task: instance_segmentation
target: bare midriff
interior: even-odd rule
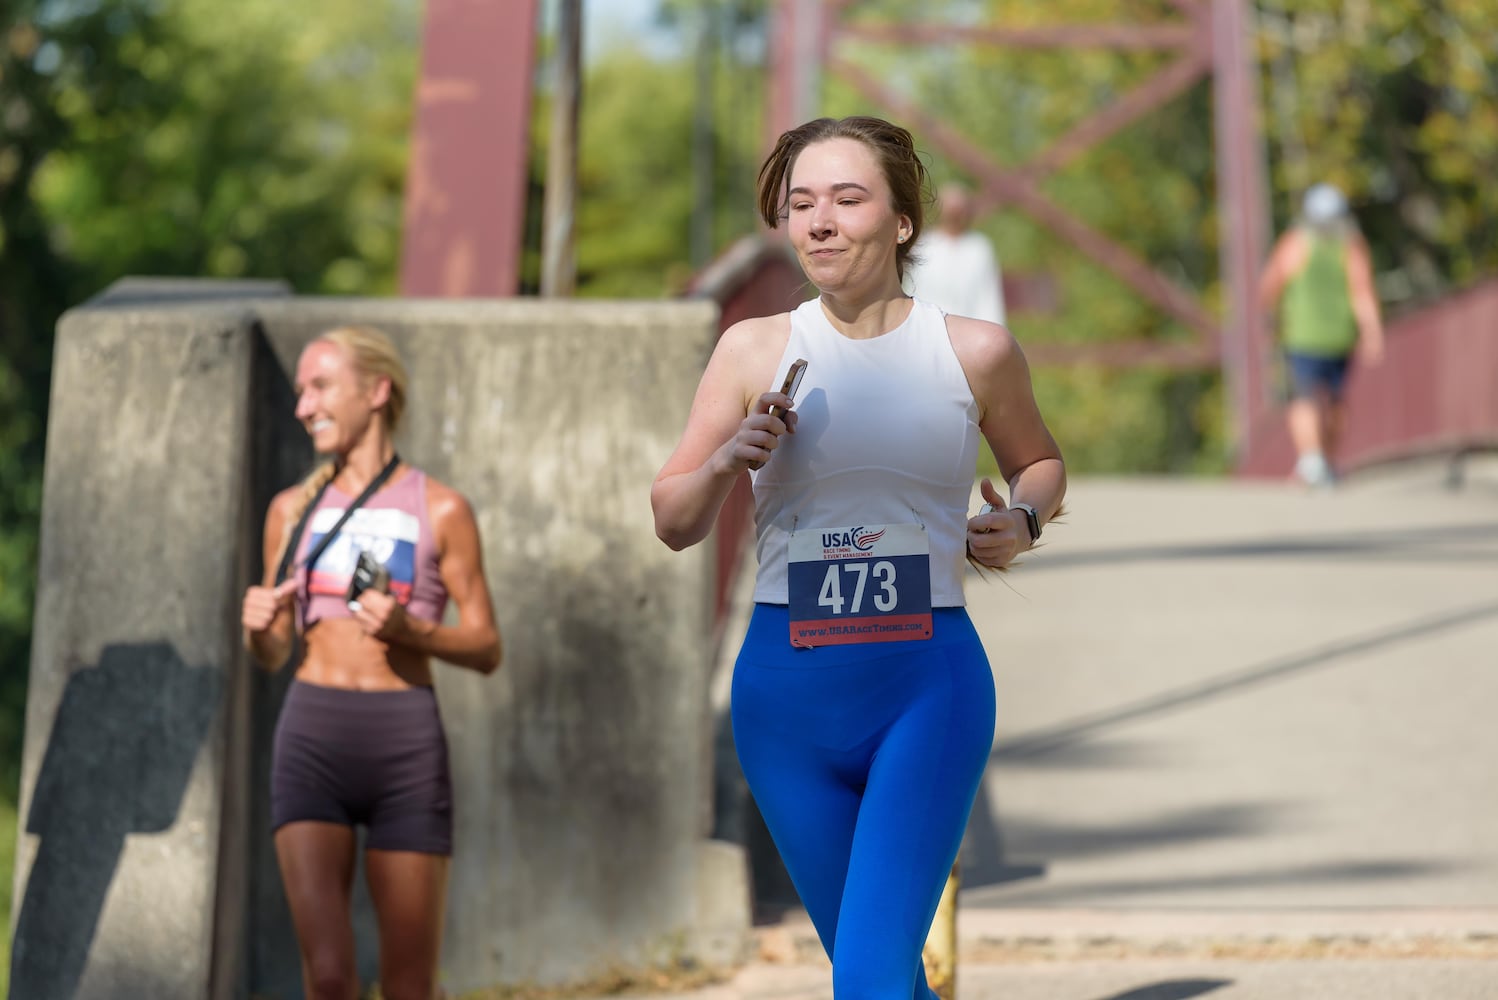
[[[364,691],[402,690],[433,685],[430,659],[426,654],[412,651],[366,634],[358,622],[352,619],[325,619],[315,623],[303,636],[304,654],[295,676],[297,680],[325,687]]]

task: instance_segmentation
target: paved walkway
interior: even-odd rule
[[[1471,462],[1465,489],[1449,491],[1438,463],[1356,478],[1335,492],[1310,494],[1285,484],[1174,480],[1083,480],[1072,485],[1070,522],[1049,528],[1046,547],[1001,581],[969,583],[970,608],[991,655],[1000,699],[995,749],[964,848],[959,993],[963,1000],[1247,1000],[1251,998],[1498,999],[1498,461]],[[830,997],[830,974],[800,913],[759,929],[760,955],[730,983],[693,994],[703,1000]]]

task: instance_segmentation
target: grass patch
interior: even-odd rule
[[[6,797],[0,797],[0,925],[6,929],[0,936],[0,997],[8,996],[8,979],[9,975],[11,942],[10,938],[12,887],[17,829],[16,806]]]

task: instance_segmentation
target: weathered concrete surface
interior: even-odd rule
[[[39,573],[23,763],[16,867],[11,992],[16,998],[193,997],[221,995],[237,974],[234,951],[218,947],[240,933],[242,914],[235,898],[243,881],[242,865],[220,871],[221,852],[233,850],[243,827],[243,799],[224,780],[244,739],[234,692],[242,687],[237,638],[239,592],[253,320],[227,303],[206,313],[168,308],[151,317],[89,309],[72,312],[59,325],[49,426]]]
[[[320,330],[343,323],[375,323],[396,338],[412,372],[411,405],[398,444],[404,456],[465,493],[475,506],[507,658],[493,678],[441,667],[437,683],[454,762],[458,827],[443,966],[448,990],[580,980],[673,960],[734,961],[748,942],[748,894],[742,851],[707,839],[711,830],[711,724],[706,691],[712,659],[713,545],[675,555],[653,537],[648,484],[674,444],[718,326],[711,303],[431,302],[265,298],[235,302],[225,288],[135,281],[69,316],[60,331],[27,740],[17,885],[16,997],[107,997],[299,996],[298,962],[267,828],[269,756],[273,726],[290,674],[253,671],[238,647],[238,608],[244,585],[260,576],[260,527],[269,497],[312,466],[305,434],[292,417],[291,373],[301,347]],[[361,971],[374,976],[375,930],[361,883],[356,915]]]

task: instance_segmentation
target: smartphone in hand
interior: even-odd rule
[[[388,593],[389,581],[389,571],[368,550],[361,550],[358,555],[346,597],[346,602],[353,605],[364,591],[370,589]]]
[[[785,379],[779,391],[793,400],[806,370],[808,363],[805,359],[797,359],[789,368]],[[785,410],[778,406],[772,406],[769,410],[770,415],[783,418]]]
[[[780,390],[781,394],[788,396],[793,400],[806,370],[808,362],[804,359],[798,359],[790,365]],[[768,411],[771,416],[783,419],[787,411],[779,406],[771,406]],[[756,470],[762,467],[765,462],[750,462],[750,468]]]

